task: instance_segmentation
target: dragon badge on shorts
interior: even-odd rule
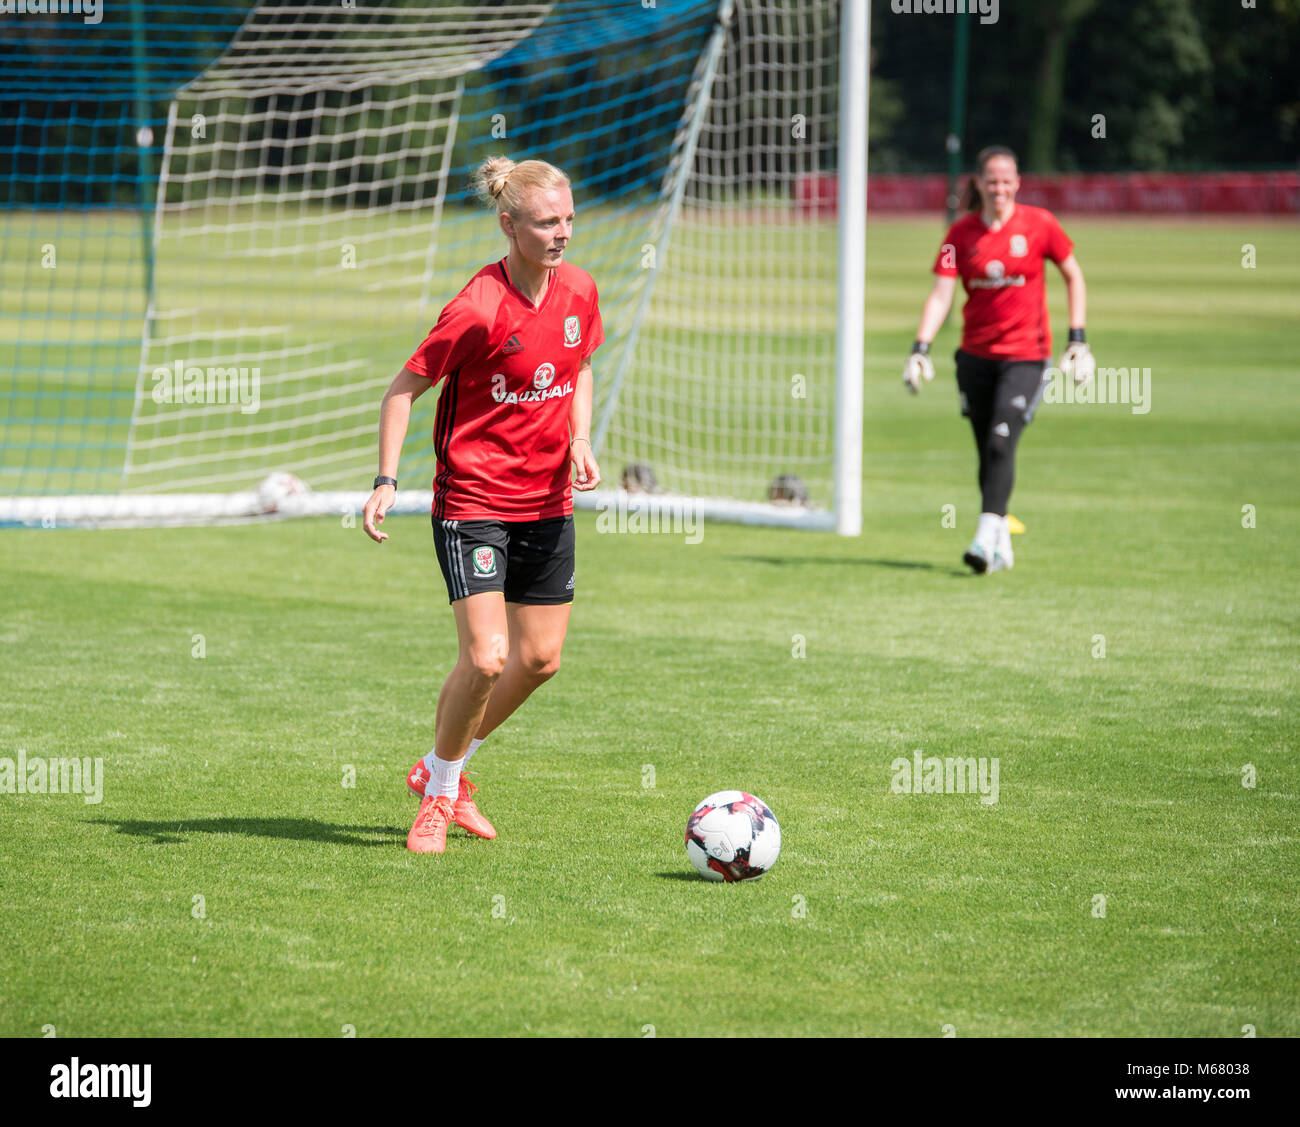
[[[496,576],[497,572],[495,552],[492,546],[479,546],[473,549],[472,558],[475,576],[483,578],[491,578]]]

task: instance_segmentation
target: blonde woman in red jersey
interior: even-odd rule
[[[904,367],[904,383],[914,393],[935,374],[928,348],[948,315],[959,275],[967,294],[961,347],[955,355],[962,412],[970,420],[978,452],[982,511],[974,539],[962,558],[977,574],[1013,567],[1014,561],[1007,520],[1007,507],[1014,480],[1016,447],[1022,430],[1032,421],[1050,371],[1051,341],[1046,302],[1045,261],[1055,262],[1065,280],[1069,310],[1069,343],[1059,367],[1081,384],[1091,378],[1095,365],[1085,338],[1086,290],[1083,272],[1071,250],[1073,245],[1049,210],[1015,203],[1020,181],[1015,154],[1008,148],[997,146],[982,150],[963,198],[968,214],[950,228],[932,270],[938,277],[924,306],[912,353]]]
[[[459,658],[438,695],[434,748],[408,772],[407,785],[423,799],[406,845],[414,852],[442,853],[451,823],[485,839],[497,834],[477,808],[464,769],[482,741],[558,670],[574,592],[574,536],[570,488],[594,490],[601,477],[590,443],[593,385],[590,357],[604,339],[596,286],[588,274],[562,259],[572,235],[574,208],[568,177],[544,161],[486,160],[473,177],[480,197],[494,208],[510,247],[506,256],[480,270],[442,312],[434,327],[386,392],[381,409],[378,478],[364,512],[364,531],[378,543],[388,536],[377,528],[395,499],[398,460],[414,400],[445,378],[435,415],[434,544],[456,620]]]

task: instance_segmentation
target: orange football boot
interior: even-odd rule
[[[419,853],[441,853],[445,851],[447,829],[453,818],[452,804],[445,796],[427,796],[422,800],[419,812],[407,839],[407,849]]]
[[[431,773],[421,757],[408,772],[407,781],[408,788],[421,799],[425,796],[425,789],[431,778]]]
[[[498,836],[494,828],[477,808],[472,796],[479,788],[462,774],[459,781],[459,793],[453,804],[453,821],[471,834],[489,840]],[[425,788],[430,778],[430,773],[421,758],[408,772],[407,781],[408,788],[418,796],[423,797]]]
[[[453,805],[453,821],[471,834],[486,839],[494,839],[497,835],[494,828],[477,808],[472,796],[479,788],[462,774],[459,781],[459,794]]]

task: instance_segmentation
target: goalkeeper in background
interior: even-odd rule
[[[1085,339],[1086,291],[1083,272],[1072,252],[1073,244],[1050,211],[1014,202],[1020,183],[1016,157],[1010,149],[994,145],[979,152],[975,171],[963,191],[963,208],[969,213],[951,226],[934,264],[935,283],[924,305],[916,339],[904,369],[904,383],[914,393],[935,374],[928,348],[949,313],[959,275],[967,294],[961,345],[954,358],[962,412],[970,421],[977,447],[982,509],[975,537],[962,559],[977,573],[1007,569],[1014,565],[1006,510],[1014,482],[1016,447],[1023,428],[1031,422],[1049,377],[1052,348],[1046,301],[1045,261],[1055,262],[1065,280],[1069,310],[1069,342],[1059,367],[1080,385],[1090,379],[1096,367]]]
[[[464,769],[486,737],[557,671],[567,630],[576,577],[571,488],[591,491],[601,480],[590,442],[593,387],[591,356],[604,339],[596,286],[588,273],[562,260],[573,231],[574,209],[569,180],[558,168],[541,161],[492,157],[479,167],[473,180],[482,200],[493,208],[510,248],[504,257],[483,267],[453,299],[383,397],[379,435],[379,475],[364,510],[364,531],[378,543],[388,536],[377,528],[395,499],[398,460],[414,400],[444,379],[433,434],[436,462],[432,519],[435,548],[456,623],[460,654],[437,699],[434,748],[408,771],[407,786],[423,800],[406,844],[412,852],[443,853],[452,823],[483,839],[497,834],[477,808]]]

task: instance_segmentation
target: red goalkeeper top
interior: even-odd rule
[[[1050,211],[1017,203],[1009,220],[997,231],[988,229],[977,211],[961,219],[952,225],[935,261],[933,273],[945,276],[960,276],[968,297],[963,309],[964,322],[961,349],[976,356],[1002,360],[1042,360],[1053,354],[1047,308],[1044,261],[1048,259],[1059,265],[1071,255],[1073,244]]]
[[[432,514],[439,519],[494,519],[515,522],[569,515],[572,511],[569,417],[579,369],[604,340],[595,282],[584,270],[564,262],[556,268],[538,308],[513,286],[504,259],[481,269],[449,304],[405,367],[435,383],[446,378],[437,407],[433,434],[436,460]]]

